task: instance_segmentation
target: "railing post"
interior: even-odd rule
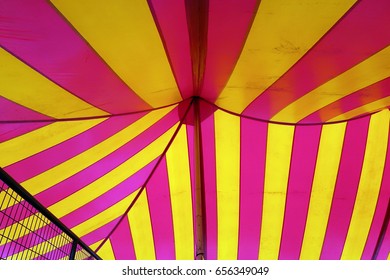
[[[69,258],[69,260],[75,260],[75,257],[78,243],[77,240],[73,240],[72,246]]]

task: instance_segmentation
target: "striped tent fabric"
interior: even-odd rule
[[[390,0],[246,0],[132,0],[86,0],[76,1],[54,0],[1,0],[0,8],[0,166],[85,243],[104,259],[149,260],[191,259],[250,260],[287,260],[390,259],[390,110]],[[0,233],[12,235],[12,222],[0,222]],[[8,239],[0,239],[0,252],[7,252]],[[13,223],[28,223],[28,215],[20,215]],[[1,211],[11,211],[17,205],[1,204]]]

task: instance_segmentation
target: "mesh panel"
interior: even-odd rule
[[[67,260],[71,254],[73,239],[65,233],[57,226],[9,187],[0,179],[0,259],[21,260],[28,260],[32,259],[39,260]],[[86,259],[95,259],[84,249],[78,244],[75,259],[83,260]]]

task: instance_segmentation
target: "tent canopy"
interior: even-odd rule
[[[390,229],[386,222],[389,218],[390,176],[389,128],[390,114],[390,1],[282,0],[165,0],[66,1],[62,0],[2,0],[0,6],[0,166],[41,203],[104,259],[193,259],[200,255],[207,259],[390,259]],[[10,224],[0,224],[0,231],[5,232]]]

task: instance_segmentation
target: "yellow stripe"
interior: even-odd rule
[[[390,67],[388,67],[388,61],[390,61],[390,45],[384,49],[363,61],[359,64],[322,85],[308,93],[286,107],[273,117],[272,120],[277,121],[281,121],[298,122],[307,116],[336,101],[350,94],[362,89],[386,78],[390,76]]]
[[[291,155],[294,133],[294,127],[281,125],[269,124],[268,129],[267,147],[265,175],[264,192],[263,209],[259,255],[259,259],[278,259],[281,236],[284,217],[284,213],[286,196],[289,173]]]
[[[363,252],[366,241],[374,214],[379,193],[385,164],[388,139],[390,113],[387,109],[379,113],[375,114],[371,117],[364,159],[357,195],[350,224],[341,259],[360,259]]]
[[[45,150],[71,138],[97,125],[106,119],[98,119],[96,120],[90,120],[54,123],[27,133],[2,143],[0,143],[0,166],[5,167]]]
[[[390,106],[390,97],[384,97],[386,98],[379,99],[373,102],[369,103],[357,108],[342,114],[329,120],[329,122],[336,121],[345,120],[353,118],[362,115],[380,110],[381,109],[385,109]]]
[[[66,1],[52,0],[56,7],[120,77],[124,81],[144,100],[154,107],[173,103],[181,100],[180,95],[155,23],[148,6],[148,2],[143,0],[120,0],[110,1],[110,5],[104,0]]]
[[[357,0],[350,0],[345,1],[325,0],[318,1],[306,0],[292,1],[278,0],[262,0],[242,52],[234,70],[225,88],[216,103],[222,107],[240,113],[258,96],[271,85],[303,56],[336,22]]]
[[[104,239],[100,240],[96,242],[89,246],[91,249],[91,250],[95,251],[99,245],[103,242]]]
[[[89,149],[66,161],[61,163],[47,171],[36,176],[22,183],[22,184],[31,194],[35,195],[56,184],[68,178],[89,166],[92,165],[121,147],[149,128],[150,127],[172,110],[172,107],[154,111],[153,111],[138,120],[114,135]]]
[[[227,114],[219,110],[215,112],[216,162],[217,199],[218,223],[218,259],[232,260],[237,259],[238,247],[239,206],[240,170],[240,119],[235,116]]]
[[[76,226],[72,228],[72,231],[78,236],[82,237],[99,228],[119,217],[122,215],[134,199],[138,191],[137,189],[135,192],[108,208],[98,214]]]
[[[323,126],[322,129],[313,182],[307,219],[303,242],[300,257],[300,259],[311,260],[315,260],[319,259],[325,234],[337,176],[342,150],[346,126],[346,123],[338,123],[340,124],[327,125]]]
[[[100,249],[98,253],[100,257],[104,260],[115,260],[115,256],[113,250],[110,240],[108,239],[105,243]]]
[[[1,202],[0,207],[0,211],[2,211],[7,208],[15,204],[16,203],[14,199],[11,200],[11,196],[13,193],[14,192],[9,190],[11,189],[8,189],[8,190],[0,192],[0,200]]]
[[[165,133],[142,150],[132,157],[111,171],[105,174],[95,181],[69,196],[53,205],[47,209],[60,218],[81,207],[97,198],[101,195],[109,191],[144,167],[158,157],[162,152],[172,135],[177,125],[175,125]]]
[[[390,251],[387,258],[387,260],[390,260]]]
[[[174,233],[176,259],[181,259],[194,260],[194,243],[193,226],[191,181],[189,165],[188,151],[186,131],[186,127],[182,126],[174,141],[166,154],[167,167],[169,179],[170,193],[171,202]]]
[[[151,223],[148,202],[145,190],[141,195],[138,200],[134,205],[128,215],[133,241],[136,258],[139,260],[155,260],[155,255],[154,242]]]
[[[0,69],[0,95],[14,102],[50,117],[57,118],[85,117],[108,114],[66,91],[4,50],[0,48],[0,65],[4,65]]]

